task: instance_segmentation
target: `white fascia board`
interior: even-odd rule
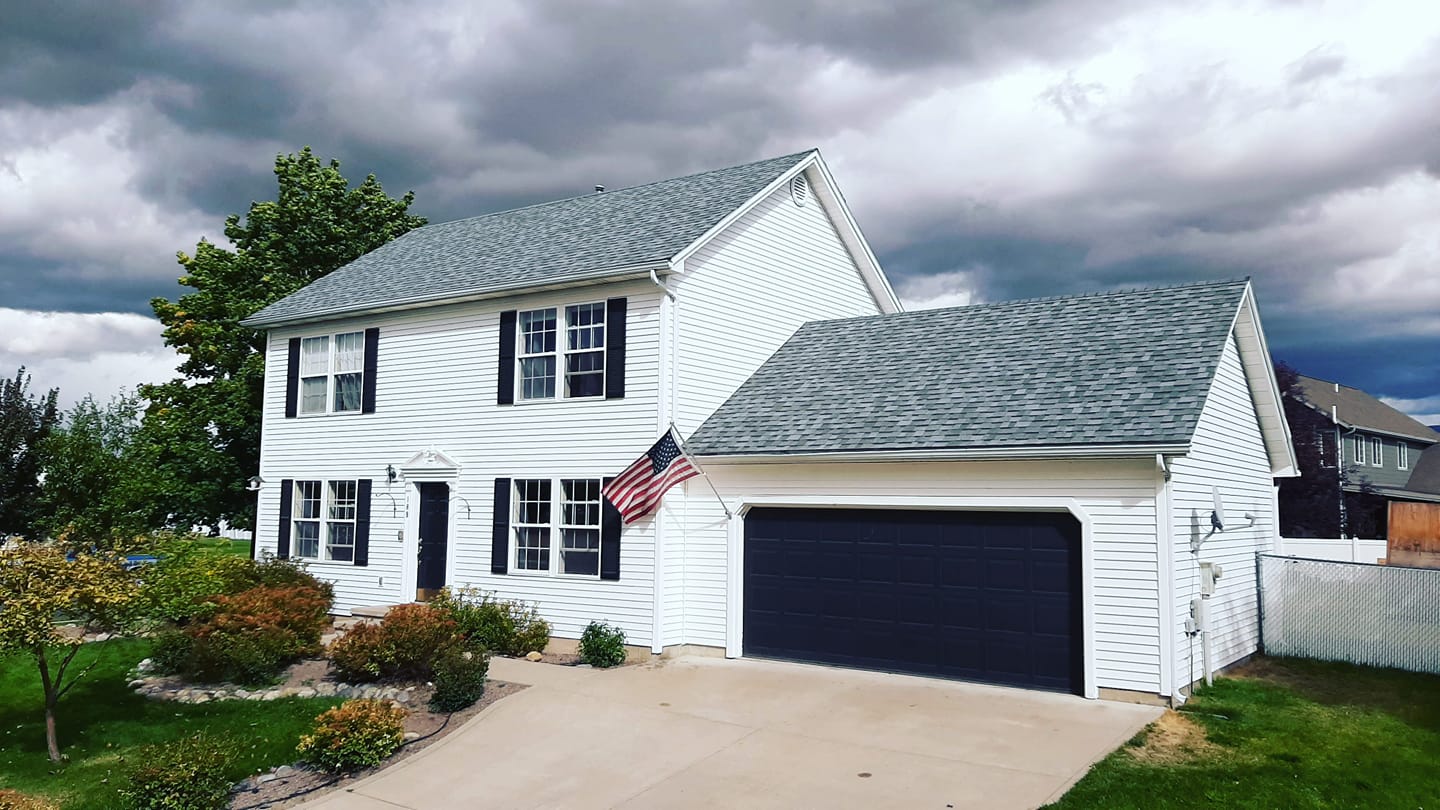
[[[859,269],[866,284],[883,313],[900,312],[903,307],[849,210],[818,150],[814,151],[728,215],[671,259],[672,264],[682,263],[718,235],[795,177],[813,166],[821,183],[811,183],[817,196]]]
[[[1256,306],[1253,284],[1247,281],[1244,293],[1231,325],[1230,334],[1235,336],[1240,353],[1240,357],[1262,432],[1274,477],[1287,478],[1299,476],[1299,467],[1288,422],[1284,415],[1283,399]]]
[[[384,304],[357,308],[337,307],[312,310],[304,315],[259,319],[253,317],[240,320],[240,325],[252,328],[267,329],[385,313],[514,296],[518,294],[550,291],[649,278],[652,269],[659,273],[668,274],[671,267],[669,262],[652,262],[646,264],[607,269],[570,277],[553,283],[520,282],[492,287],[472,293],[444,293],[393,300]]]
[[[1189,452],[1189,444],[1138,444],[1134,445],[1110,445],[961,449],[848,451],[797,453],[733,454],[694,454],[705,462],[723,463],[895,462],[918,461],[987,461],[1152,458],[1155,454],[1184,455]]]

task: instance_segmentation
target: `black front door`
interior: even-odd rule
[[[417,589],[417,600],[426,601],[445,585],[446,562],[448,541],[448,506],[449,490],[448,485],[441,483],[420,483],[420,496]]]

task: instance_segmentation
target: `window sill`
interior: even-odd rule
[[[322,413],[297,413],[297,418],[309,419],[313,418],[357,416],[365,413],[361,410],[355,410],[351,411],[326,412]]]
[[[583,397],[549,398],[545,399],[516,399],[513,405],[520,406],[540,405],[575,402],[603,401],[607,398],[603,395]]]
[[[568,581],[602,581],[598,574],[592,575],[566,574],[545,571],[523,570],[511,568],[506,575],[537,579]]]

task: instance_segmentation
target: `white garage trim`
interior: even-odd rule
[[[742,498],[731,508],[735,516],[728,523],[729,555],[727,569],[727,596],[726,657],[741,658],[743,647],[743,618],[744,524],[746,514],[751,507],[864,508],[931,510],[1069,512],[1081,525],[1081,594],[1084,697],[1094,699],[1099,697],[1096,673],[1094,638],[1092,524],[1090,516],[1077,500],[1071,498],[1011,496],[982,498],[958,496],[911,497],[907,496],[838,496],[817,494]]]

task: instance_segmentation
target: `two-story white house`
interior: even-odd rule
[[[1276,537],[1273,477],[1293,474],[1294,460],[1251,288],[1246,281],[904,314],[818,152],[813,152],[416,229],[245,320],[269,333],[257,531],[258,551],[305,559],[337,588],[337,611],[412,601],[447,585],[476,587],[535,603],[558,637],[574,639],[590,620],[608,620],[654,652],[683,647],[956,677],[1084,694],[1170,697],[1200,676],[1187,623],[1201,562],[1225,561],[1228,571],[1205,622],[1215,668],[1254,652],[1258,637],[1253,557]],[[673,423],[709,474],[672,489],[656,514],[624,527],[599,491]],[[1225,531],[1207,531],[1222,488]]]

